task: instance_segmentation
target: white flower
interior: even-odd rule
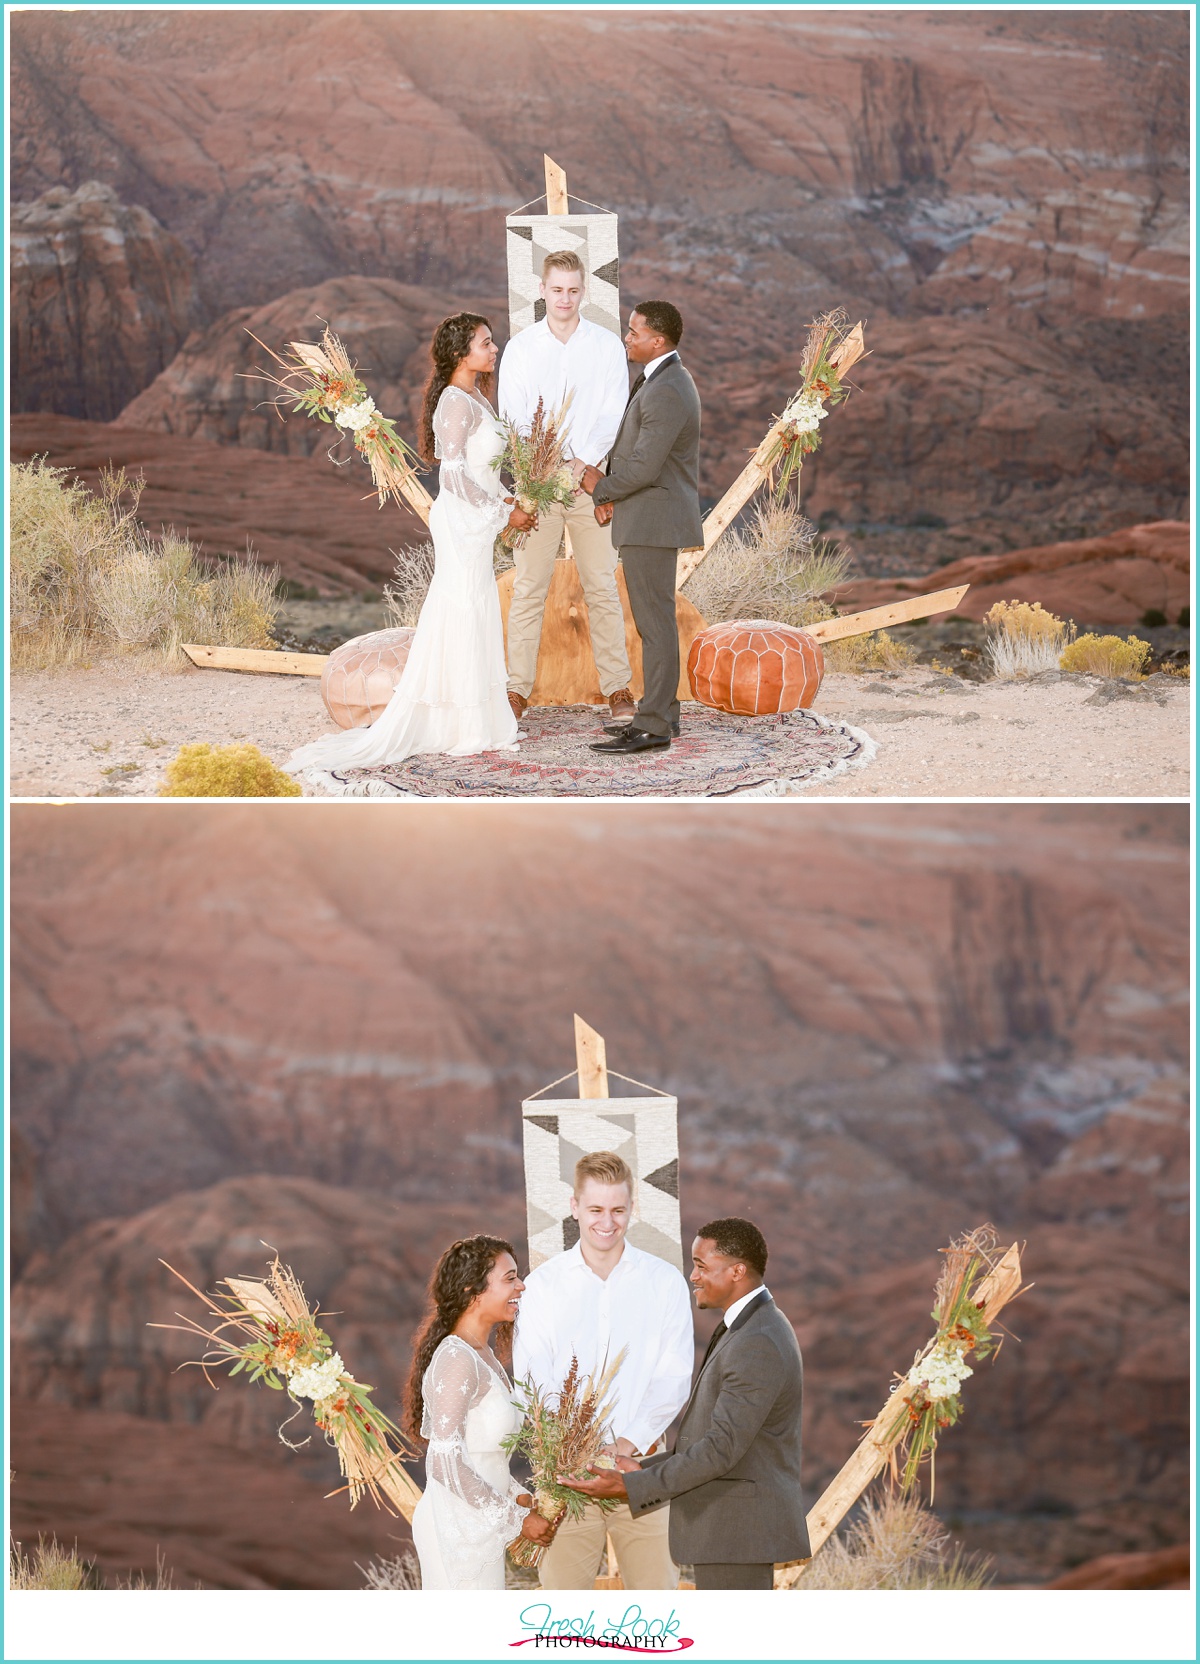
[[[934,1348],[928,1356],[914,1364],[906,1379],[907,1386],[920,1389],[929,1400],[936,1402],[956,1395],[963,1380],[974,1372],[966,1360],[965,1351],[950,1343],[944,1343]]]
[[[288,1387],[293,1396],[307,1398],[319,1402],[332,1396],[338,1388],[344,1371],[344,1366],[339,1354],[335,1352],[320,1364],[296,1367],[288,1376]]]
[[[813,432],[817,430],[819,422],[825,419],[829,412],[825,410],[820,400],[815,394],[801,392],[793,398],[785,409],[783,419],[801,433]]]
[[[343,408],[335,413],[334,420],[337,426],[356,432],[361,430],[367,426],[377,411],[373,399],[369,397],[355,405]]]

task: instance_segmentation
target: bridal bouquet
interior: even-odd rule
[[[211,1328],[185,1317],[183,1331],[198,1336],[210,1345],[201,1360],[192,1360],[208,1374],[210,1366],[229,1366],[230,1378],[248,1370],[248,1380],[285,1393],[302,1414],[304,1400],[309,1401],[316,1425],[337,1450],[341,1472],[347,1479],[352,1509],[366,1490],[377,1504],[390,1502],[410,1521],[422,1493],[402,1466],[402,1458],[414,1456],[398,1428],[371,1400],[372,1387],[355,1381],[310,1309],[298,1278],[275,1257],[265,1281],[222,1279],[232,1294],[210,1299],[164,1262],[160,1261],[222,1321]],[[177,1328],[181,1325],[151,1324],[157,1328]]]
[[[564,421],[572,400],[569,395],[556,412],[548,414],[539,398],[528,434],[524,434],[511,419],[502,421],[506,442],[504,452],[492,462],[495,469],[505,468],[513,479],[515,500],[525,512],[534,515],[554,505],[570,503],[575,491],[574,477],[565,460],[566,433]],[[519,548],[528,534],[505,528],[500,535],[505,548]]]
[[[260,371],[258,377],[281,389],[274,402],[276,406],[290,402],[293,409],[337,427],[351,436],[355,447],[369,465],[381,508],[390,495],[398,504],[403,497],[412,500],[416,471],[421,465],[415,452],[396,432],[394,421],[378,411],[340,339],[326,327],[319,345],[292,341],[287,357],[281,357],[252,335],[286,372],[281,377]]]
[[[608,1441],[607,1424],[613,1408],[608,1394],[625,1354],[624,1348],[613,1363],[581,1380],[575,1357],[559,1392],[544,1394],[529,1381],[516,1384],[526,1419],[523,1427],[503,1442],[508,1451],[526,1456],[531,1464],[535,1511],[550,1521],[560,1518],[565,1511],[574,1519],[581,1515],[591,1500],[604,1511],[616,1506],[612,1499],[591,1499],[559,1482],[563,1479],[587,1479],[591,1468],[614,1468],[613,1459],[600,1453]],[[509,1554],[517,1564],[538,1566],[545,1548],[520,1536],[509,1544]]]
[[[779,470],[777,493],[782,498],[792,477],[799,472],[805,455],[816,451],[820,443],[819,424],[830,414],[826,406],[834,406],[847,396],[846,376],[850,368],[866,354],[861,321],[850,329],[845,312],[839,308],[819,316],[810,326],[801,364],[801,385],[768,435],[765,452],[759,459],[768,472]]]
[[[958,1238],[944,1251],[945,1263],[936,1287],[933,1317],[937,1327],[934,1336],[917,1355],[908,1373],[896,1379],[891,1400],[871,1425],[877,1442],[889,1445],[893,1476],[900,1471],[901,1492],[908,1492],[916,1482],[920,1466],[928,1458],[931,1468],[940,1432],[958,1421],[964,1411],[960,1394],[963,1381],[973,1373],[973,1364],[998,1351],[1002,1338],[991,1328],[996,1311],[1021,1290],[1019,1261],[1012,1250],[1002,1258],[997,1254],[995,1231],[985,1225]]]

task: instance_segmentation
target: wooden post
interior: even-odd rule
[[[552,160],[549,156],[544,154],[544,163],[546,187],[547,212],[551,215],[565,215],[569,212],[565,170]]]
[[[906,1427],[906,1418],[896,1414],[896,1397],[893,1393],[868,1428],[858,1446],[806,1516],[811,1552],[810,1560],[777,1567],[775,1578],[775,1588],[795,1588],[807,1567],[869,1484],[882,1472]],[[1013,1244],[995,1267],[979,1284],[974,1298],[989,1326],[1007,1303],[1022,1290],[1019,1244]]]
[[[580,1099],[608,1099],[609,1091],[604,1038],[575,1014],[574,1018],[579,1088]]]

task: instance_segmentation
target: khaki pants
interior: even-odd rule
[[[617,558],[609,527],[597,525],[590,497],[580,492],[568,506],[556,505],[540,514],[538,527],[515,554],[516,568],[507,628],[508,689],[528,698],[535,680],[545,604],[564,527],[569,528],[572,547],[587,605],[592,645],[602,693],[606,696],[629,686],[631,671],[626,651],[624,619],[615,581]]]
[[[625,1589],[675,1589],[678,1585],[678,1570],[670,1556],[668,1544],[669,1505],[634,1518],[627,1504],[621,1503],[607,1513],[590,1504],[579,1521],[564,1519],[539,1568],[540,1584],[545,1589],[591,1589],[599,1570],[607,1535],[612,1541],[618,1567],[610,1567],[610,1572],[619,1570]]]

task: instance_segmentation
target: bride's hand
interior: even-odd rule
[[[531,1511],[525,1517],[522,1523],[520,1535],[537,1544],[548,1546],[553,1541],[562,1513],[553,1521],[548,1520],[539,1514]]]
[[[537,528],[537,515],[531,515],[514,503],[513,498],[506,498],[505,501],[513,505],[507,524],[510,528],[520,532],[526,532]]]

